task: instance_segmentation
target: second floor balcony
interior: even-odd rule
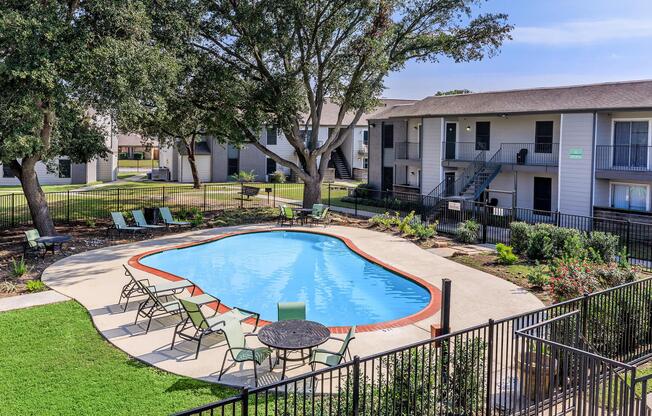
[[[596,148],[596,171],[627,172],[640,173],[643,172],[652,172],[652,146],[642,145],[598,145]]]
[[[402,160],[420,160],[421,155],[420,144],[419,142],[395,142],[395,159]]]
[[[503,164],[534,166],[558,166],[559,158],[559,143],[501,143],[499,157],[495,162]],[[443,142],[443,160],[448,161],[473,161],[485,154],[484,160],[488,160],[495,152],[483,149],[474,142]]]

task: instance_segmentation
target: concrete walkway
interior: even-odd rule
[[[88,309],[97,328],[111,343],[140,360],[175,373],[215,382],[225,350],[225,341],[219,334],[206,337],[198,360],[194,359],[195,342],[180,342],[174,349],[170,350],[174,324],[178,323],[178,318],[165,318],[154,320],[149,334],[144,333],[145,323],[134,324],[137,302],[133,302],[125,313],[116,303],[122,286],[127,283],[121,267],[131,256],[150,250],[201,240],[230,231],[253,229],[273,229],[272,225],[229,227],[178,234],[130,244],[105,248],[70,256],[55,263],[44,271],[42,280],[50,287],[77,300]],[[541,307],[541,302],[533,295],[506,281],[427,252],[407,240],[389,234],[351,227],[329,226],[325,231],[348,238],[361,250],[396,268],[412,274],[440,287],[442,277],[453,280],[452,329],[462,328]],[[406,326],[359,334],[351,346],[352,354],[364,356],[428,338],[430,325],[440,320],[437,314],[424,320]],[[239,386],[254,384],[251,363],[230,368],[222,379],[222,383]],[[280,376],[280,365],[270,372],[264,365],[259,372],[259,380],[265,384],[278,380]],[[289,367],[288,375],[295,375],[308,371],[308,366]],[[337,348],[338,344],[326,344],[321,347],[328,349]],[[161,278],[149,276],[154,282]]]
[[[66,296],[54,290],[43,291],[43,292],[13,296],[12,297],[0,298],[0,312],[8,311],[12,310],[44,305],[65,301],[71,299]]]

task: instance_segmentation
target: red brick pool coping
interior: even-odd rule
[[[322,231],[292,230],[281,228],[276,228],[269,230],[252,230],[231,232],[207,239],[149,251],[135,255],[129,259],[128,264],[135,268],[172,281],[177,281],[183,279],[182,277],[144,265],[139,261],[144,257],[165,251],[195,246],[212,242],[238,235],[279,231],[288,231],[320,234],[336,238],[345,243],[349,249],[369,261],[410,280],[428,290],[430,297],[430,302],[426,307],[414,314],[394,320],[372,324],[356,326],[356,332],[368,332],[400,327],[416,323],[432,316],[441,309],[441,292],[438,288],[421,278],[398,269],[368,254],[360,249],[348,238]],[[333,326],[328,329],[333,333],[345,333],[349,330],[350,326]],[[231,310],[231,308],[221,303],[217,311],[221,313]],[[260,319],[259,326],[267,325],[272,322]],[[205,293],[196,285],[194,293],[199,294]],[[253,325],[255,320],[251,319],[245,322]]]

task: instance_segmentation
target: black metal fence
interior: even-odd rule
[[[651,415],[645,399],[649,377],[637,377],[635,363],[650,357],[652,353],[652,280],[647,279],[516,316],[494,321],[364,358],[356,357],[350,362],[253,389],[244,389],[240,396],[184,412],[179,415],[283,415],[288,416],[319,415],[543,415]]]

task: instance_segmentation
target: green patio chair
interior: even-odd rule
[[[320,210],[319,214],[315,214],[315,210],[313,205],[313,213],[309,216],[311,223],[321,223],[325,225],[327,223],[329,211],[329,207],[322,207],[321,212]],[[320,204],[315,204],[318,205],[322,205]]]
[[[159,210],[162,220],[166,227],[175,226],[179,227],[184,226],[191,226],[191,223],[187,221],[178,221],[174,219],[170,210],[168,207],[160,207]]]
[[[278,321],[289,320],[306,320],[306,306],[304,302],[287,302],[285,303],[278,303],[277,305],[278,315],[277,313]]]
[[[115,230],[119,235],[125,232],[132,232],[133,236],[137,232],[147,232],[147,229],[143,227],[128,226],[126,222],[122,213],[120,212],[111,212],[112,221],[114,225],[107,228],[107,237],[111,230]]]
[[[247,346],[247,337],[253,336],[258,337],[255,333],[244,334],[240,323],[233,321],[227,321],[220,331],[225,335],[228,347],[228,350],[225,352],[218,380],[219,381],[225,372],[232,365],[239,362],[253,362],[254,368],[255,386],[258,387],[257,376],[257,366],[260,365],[267,359],[269,360],[270,371],[272,367],[271,349],[264,347],[258,347],[252,348]],[[227,358],[230,353],[233,363],[226,369],[224,368]]]
[[[37,229],[32,229],[27,231],[24,231],[24,233],[26,240],[23,244],[23,256],[25,256],[28,251],[33,252],[37,254],[44,254],[47,249],[46,245],[42,243],[38,243],[36,240],[41,237]]]
[[[137,280],[136,282],[143,292],[148,296],[146,300],[142,301],[139,305],[134,323],[136,325],[140,317],[147,318],[148,322],[147,327],[145,332],[148,333],[153,318],[168,315],[180,315],[183,313],[183,309],[180,305],[178,300],[174,295],[168,294],[159,294],[152,289],[151,287],[146,285],[142,282]]]
[[[355,337],[355,331],[356,327],[352,326],[344,339],[333,337],[328,337],[330,339],[338,341],[342,343],[340,348],[337,352],[320,349],[313,350],[310,361],[310,364],[313,371],[315,370],[317,364],[322,364],[328,367],[332,367],[340,364],[347,354],[350,360],[352,358],[348,348],[350,343]]]
[[[151,284],[148,278],[137,279],[129,268],[123,264],[126,276],[130,278],[129,282],[122,288],[118,304],[119,306],[123,298],[127,300],[122,311],[126,311],[130,298],[147,294],[138,283],[140,282],[159,295],[174,295],[182,293],[186,289],[192,288],[191,297],[194,293],[196,287],[194,283],[188,280],[184,279],[177,281],[173,281],[156,284]]]
[[[260,317],[261,316],[257,313],[236,308],[224,313],[218,313],[217,309],[221,303],[219,299],[213,297],[208,295],[217,305],[215,311],[212,315],[206,315],[201,306],[211,302],[204,300],[200,303],[195,302],[192,298],[184,299],[178,299],[186,314],[187,318],[177,325],[175,329],[170,350],[174,348],[176,337],[189,341],[197,341],[195,359],[197,359],[203,337],[216,332],[220,332],[226,323],[232,321],[239,324],[250,318],[255,318],[254,333],[257,328]],[[185,331],[190,330],[190,332]]]
[[[295,214],[291,207],[285,206],[287,205],[282,205],[280,214],[279,219],[279,224],[282,225],[286,222],[289,222],[291,226],[292,225],[293,225],[296,218]]]
[[[138,227],[141,227],[154,230],[157,229],[162,229],[167,227],[164,225],[158,225],[148,224],[145,218],[144,214],[142,210],[133,210],[132,213],[135,222]]]

